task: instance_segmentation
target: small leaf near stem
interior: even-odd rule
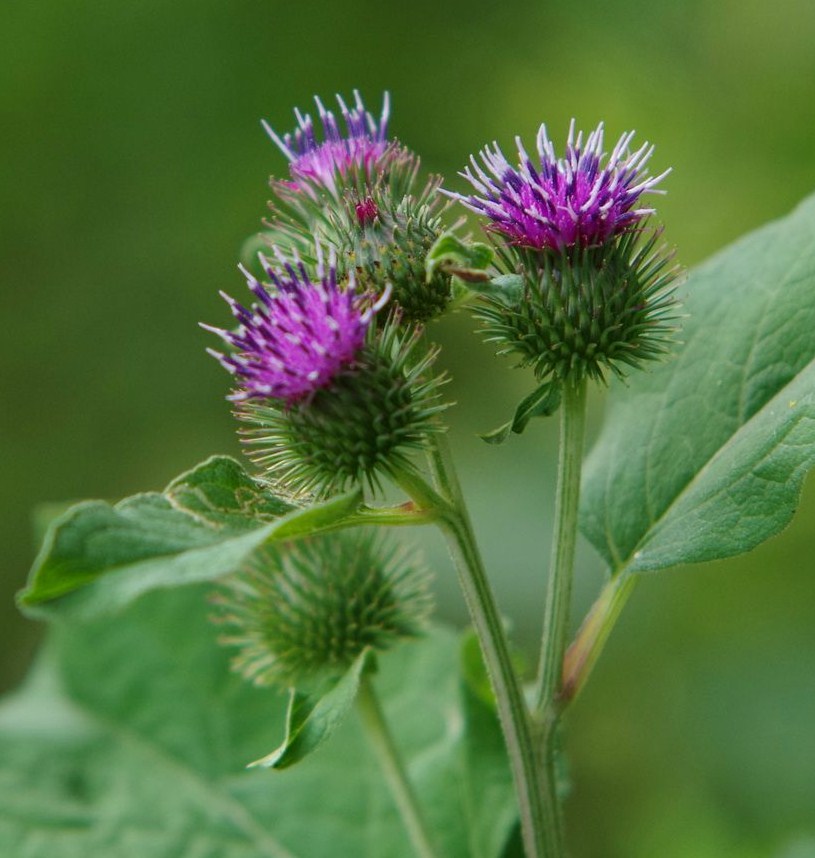
[[[561,398],[560,385],[555,381],[549,379],[521,401],[517,407],[512,419],[496,429],[480,435],[483,440],[490,444],[501,444],[509,438],[510,433],[521,434],[533,417],[544,417],[553,415],[560,406]]]
[[[494,251],[490,246],[482,243],[463,240],[450,231],[441,234],[429,251],[426,260],[426,276],[429,281],[438,269],[451,273],[466,281],[486,281],[490,279],[486,271],[493,261]]]
[[[366,647],[346,673],[328,693],[318,698],[312,698],[292,688],[286,722],[286,735],[283,743],[269,755],[250,763],[250,767],[284,769],[299,762],[319,747],[334,731],[344,719],[365,680],[366,671],[370,669],[374,659],[372,651]]]
[[[558,715],[556,703],[561,687],[564,654],[567,642],[577,531],[580,482],[585,430],[586,383],[584,379],[576,384],[564,383],[563,392],[554,533],[551,565],[546,598],[539,667],[535,697],[535,711],[543,726],[543,738],[547,769],[552,773],[551,737]]]
[[[359,711],[370,743],[376,755],[416,854],[420,858],[436,858],[436,854],[416,796],[410,783],[386,721],[385,717],[369,677],[364,674],[360,679],[357,701]]]

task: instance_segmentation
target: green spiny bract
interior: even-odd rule
[[[428,434],[441,430],[436,415],[448,406],[439,401],[439,389],[444,380],[428,373],[438,351],[431,350],[417,357],[414,353],[421,337],[420,329],[404,330],[391,318],[378,333],[372,325],[367,343],[354,365],[338,375],[330,385],[317,391],[307,400],[286,406],[269,401],[248,401],[240,404],[236,415],[248,425],[241,433],[250,457],[269,479],[285,482],[294,490],[324,497],[341,492],[354,485],[365,484],[372,490],[380,489],[380,477],[411,467],[409,454],[424,447]]]
[[[597,247],[539,251],[522,248],[504,249],[501,255],[507,265],[514,261],[524,285],[513,297],[484,297],[475,313],[485,324],[486,340],[499,344],[498,354],[520,354],[522,365],[532,365],[537,377],[576,383],[584,379],[604,380],[608,370],[623,377],[625,367],[638,367],[648,360],[659,359],[669,351],[676,328],[678,304],[674,294],[678,268],[671,264],[671,255],[658,245],[660,231],[654,231],[642,241],[640,230],[632,230],[613,242]]]
[[[425,274],[425,260],[431,247],[444,230],[437,192],[441,180],[432,178],[418,197],[408,195],[397,201],[375,189],[363,203],[354,207],[363,214],[357,216],[358,224],[347,221],[341,241],[347,267],[355,270],[358,284],[380,294],[390,283],[393,290],[393,301],[401,309],[405,323],[424,322],[442,313],[450,300],[451,277],[439,270],[427,281]]]
[[[381,652],[403,638],[415,637],[423,631],[432,606],[427,571],[392,540],[365,530],[355,530],[315,536],[291,543],[271,544],[256,552],[245,568],[225,581],[212,600],[219,606],[215,620],[227,628],[220,641],[238,648],[232,667],[256,684],[311,689],[342,675],[366,647]]]
[[[442,217],[447,205],[438,193],[441,177],[431,177],[419,192],[415,192],[420,159],[402,147],[392,144],[389,156],[382,159],[380,169],[373,178],[367,171],[350,169],[337,193],[329,193],[320,184],[308,185],[272,181],[276,200],[270,203],[272,215],[267,221],[267,240],[279,247],[296,251],[301,258],[313,264],[313,247],[316,242],[335,250],[340,275],[354,270],[358,284],[381,294],[390,283],[393,303],[402,310],[401,320],[405,323],[424,322],[442,313],[451,298],[451,277],[440,270],[427,282],[425,274],[425,259],[432,245],[445,229]]]

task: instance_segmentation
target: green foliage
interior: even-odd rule
[[[689,317],[683,331],[684,343],[673,360],[613,391],[609,416],[587,464],[583,498],[583,530],[615,571],[641,572],[744,553],[781,530],[794,514],[803,478],[815,462],[815,258],[815,198],[809,198],[790,215],[736,242],[693,273],[685,291],[685,304]]]
[[[460,650],[461,672],[461,694],[465,728],[463,742],[463,765],[460,777],[464,792],[470,855],[474,858],[485,858],[490,855],[499,855],[516,823],[518,811],[506,797],[513,794],[512,780],[506,761],[506,749],[499,729],[494,701],[475,635],[468,632],[463,638]]]
[[[426,276],[429,283],[440,269],[467,282],[481,283],[490,280],[486,270],[493,261],[494,253],[491,247],[482,243],[465,241],[452,232],[444,232],[436,241],[430,249],[426,258]]]
[[[19,595],[20,606],[34,617],[88,617],[118,609],[151,589],[171,587],[218,578],[238,568],[254,550],[268,540],[290,538],[329,527],[356,511],[362,497],[357,491],[307,509],[297,508],[275,496],[231,458],[216,456],[177,478],[161,493],[140,494],[114,505],[101,501],[83,502],[71,508],[51,524],[25,590]]]
[[[390,796],[354,717],[347,718],[321,750],[291,770],[276,772],[245,766],[282,736],[284,701],[276,693],[249,685],[228,670],[228,653],[217,644],[201,586],[148,595],[116,618],[53,626],[48,648],[25,688],[0,705],[0,807],[0,854],[22,858],[145,858],[176,858],[180,855],[216,855],[222,858],[334,858],[339,855],[401,858],[410,852]],[[458,686],[455,638],[448,630],[435,629],[428,637],[382,656],[377,688],[445,858],[495,858],[513,820],[513,799],[496,720],[485,716],[476,725]],[[320,738],[314,708],[305,738],[305,723],[298,735],[311,749]],[[472,851],[467,826],[473,815],[485,836]],[[484,747],[494,751],[474,759],[472,749]],[[303,744],[287,751],[302,756]],[[489,802],[481,791],[489,786]]]
[[[561,388],[559,383],[549,380],[542,384],[520,402],[515,411],[512,420],[493,430],[480,436],[485,441],[490,444],[502,444],[508,438],[511,433],[522,434],[532,417],[541,417],[550,416],[556,412],[560,406],[561,398]]]
[[[330,737],[351,709],[359,689],[360,680],[364,673],[371,668],[373,659],[371,649],[366,649],[358,656],[342,678],[328,691],[320,697],[311,697],[291,689],[286,719],[286,735],[283,743],[270,754],[251,764],[267,768],[284,769],[298,763]]]

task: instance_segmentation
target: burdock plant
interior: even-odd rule
[[[265,127],[288,161],[288,173],[271,181],[272,199],[261,237],[262,250],[240,266],[252,298],[239,301],[223,293],[233,318],[226,326],[203,325],[224,344],[209,351],[232,376],[231,401],[250,465],[216,456],[156,492],[115,504],[82,503],[53,521],[20,604],[33,615],[79,622],[123,607],[149,591],[206,581],[210,617],[237,673],[248,681],[240,707],[211,692],[202,723],[227,709],[230,721],[207,734],[204,771],[239,747],[242,762],[277,771],[303,762],[304,780],[219,770],[207,788],[186,775],[182,792],[219,796],[216,809],[158,835],[154,810],[125,815],[130,831],[146,817],[161,854],[388,855],[558,858],[567,854],[562,820],[567,744],[559,730],[565,710],[584,685],[640,573],[745,552],[783,527],[791,517],[803,475],[815,460],[814,348],[811,327],[815,266],[810,251],[815,211],[812,203],[717,257],[681,286],[686,309],[679,310],[680,274],[651,204],[670,171],[650,172],[654,148],[625,133],[607,153],[602,122],[588,135],[571,127],[561,156],[542,125],[531,157],[519,138],[512,163],[493,143],[462,172],[470,192],[442,191],[438,176],[422,182],[418,157],[390,135],[388,97],[376,118],[356,92],[350,107],[339,97],[337,114],[316,100],[318,122],[298,111],[296,129],[282,136]],[[534,378],[534,386],[505,424],[482,436],[493,445],[525,430],[533,419],[560,413],[560,445],[552,546],[537,672],[526,675],[497,608],[447,442],[444,376],[437,371],[433,321],[462,305],[471,311],[483,337]],[[429,623],[428,577],[418,554],[378,528],[437,525],[449,545],[473,628],[455,659],[450,635]],[[72,721],[71,734],[38,754],[74,754],[64,783],[80,785],[90,835],[71,852],[118,854],[103,790],[93,804],[85,733]],[[572,640],[571,595],[578,524],[608,563],[608,580]],[[611,386],[613,407],[583,475],[587,388]],[[127,664],[157,697],[173,691],[148,639],[140,638]],[[73,675],[62,695],[82,686],[81,704],[105,690],[105,711],[131,713],[132,699],[115,693],[117,671],[109,666],[92,693]],[[279,705],[259,689],[288,691],[285,736],[274,752],[261,748],[268,712]],[[175,747],[189,758],[188,732],[135,717],[135,728],[157,731],[158,762]],[[349,730],[334,735],[355,702],[382,775],[374,775]],[[177,642],[204,637],[210,627],[190,614],[156,626]],[[459,202],[478,218],[489,242],[473,240],[450,212]],[[39,679],[18,711],[28,713],[64,683]],[[13,843],[40,842],[21,812],[11,824]],[[94,630],[86,658],[107,652],[107,635]],[[131,757],[141,746],[126,729],[113,735]],[[59,813],[77,827],[78,811],[68,804]],[[184,668],[183,681],[200,676],[194,659]],[[390,787],[389,799],[380,795],[378,776]],[[203,827],[211,844],[192,843]]]

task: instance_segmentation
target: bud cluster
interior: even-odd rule
[[[323,139],[318,140],[311,117],[296,110],[298,130],[281,138],[267,124],[266,130],[289,159],[289,178],[270,180],[273,193],[267,225],[270,239],[278,245],[296,250],[306,260],[315,239],[335,251],[340,276],[355,272],[359,281],[379,295],[390,285],[393,304],[400,308],[402,323],[425,322],[445,311],[450,298],[451,278],[441,271],[427,283],[424,276],[426,253],[444,230],[442,214],[446,207],[439,192],[441,177],[433,177],[423,186],[418,183],[419,157],[386,134],[390,108],[386,97],[379,121],[366,111],[357,92],[352,110],[337,97],[347,134],[341,134],[338,119],[317,100]]]
[[[380,119],[367,112],[357,92],[351,109],[338,97],[340,121],[316,99],[322,133],[318,134],[311,116],[296,111],[297,129],[281,137],[266,125],[266,130],[289,160],[289,178],[270,182],[275,195],[269,227],[276,243],[269,259],[261,253],[259,276],[240,266],[255,301],[249,308],[222,293],[239,325],[234,331],[203,325],[230,346],[230,352],[209,351],[235,378],[237,386],[229,398],[238,403],[237,416],[247,425],[242,433],[250,456],[263,468],[263,477],[297,494],[323,497],[360,484],[379,490],[381,477],[410,467],[409,454],[424,445],[429,434],[440,430],[435,415],[445,407],[438,399],[442,379],[430,373],[437,351],[426,346],[420,325],[445,310],[451,291],[451,276],[440,271],[428,280],[425,275],[427,253],[444,229],[441,214],[447,205],[439,193],[440,179],[432,177],[418,193],[419,159],[387,135],[389,104],[386,95]]]

